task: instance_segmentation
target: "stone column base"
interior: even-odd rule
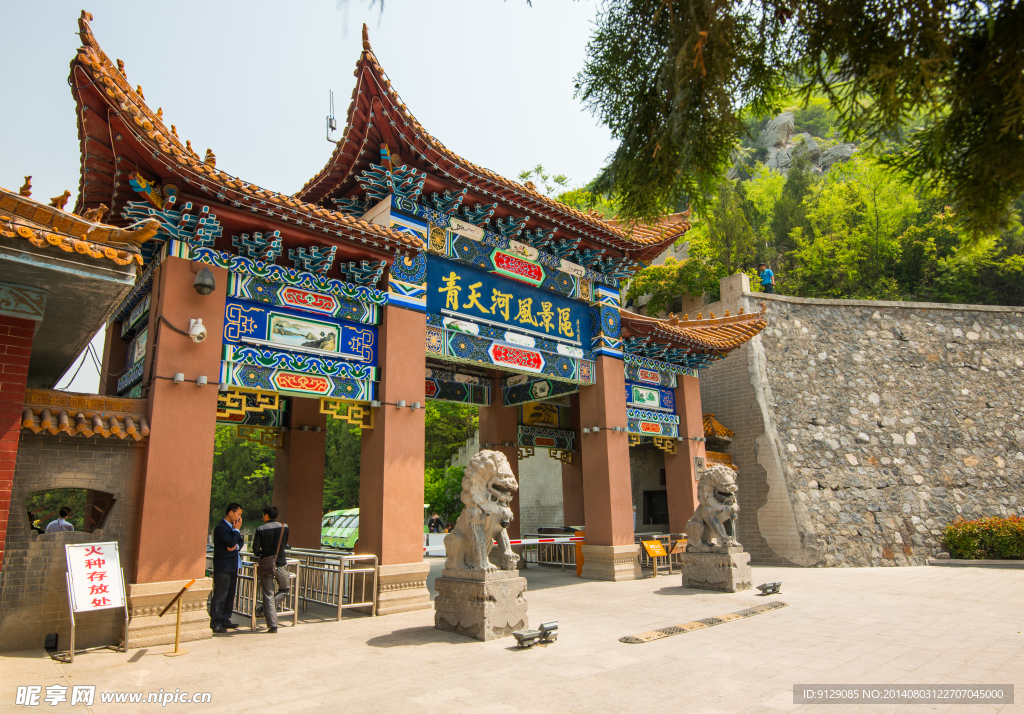
[[[162,617],[158,615],[188,581],[182,580],[166,582],[129,584],[127,593],[130,613],[129,630],[129,649],[174,644],[177,604]],[[212,588],[212,578],[205,577],[198,580],[182,597],[182,617],[180,635],[180,642],[185,642],[211,638],[210,619],[207,609],[207,601]]]
[[[585,578],[612,581],[623,581],[639,579],[641,575],[638,557],[640,550],[640,545],[634,544],[613,546],[593,545],[583,544],[582,549],[584,560],[581,577]]]
[[[430,566],[427,562],[379,565],[379,574],[377,608],[377,615],[386,615],[431,608],[431,596],[426,584]]]
[[[682,587],[732,592],[752,589],[752,573],[749,565],[750,554],[743,552],[686,552],[682,555]]]
[[[445,569],[435,583],[438,594],[435,603],[435,627],[484,641],[507,637],[513,632],[528,627],[527,604],[525,597],[527,581],[515,571],[499,571],[488,573]]]

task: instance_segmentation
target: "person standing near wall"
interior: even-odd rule
[[[259,561],[257,574],[262,595],[263,610],[268,627],[268,633],[277,633],[277,604],[283,602],[289,591],[289,576],[285,567],[286,563],[285,550],[288,538],[288,525],[276,522],[280,510],[275,506],[271,505],[263,508],[264,525],[257,528],[252,541],[252,553]],[[275,597],[275,579],[279,590]]]
[[[213,579],[213,597],[211,607],[211,628],[214,633],[225,634],[228,628],[238,627],[231,620],[240,560],[240,549],[244,540],[239,530],[242,522],[242,509],[239,503],[229,503],[225,510],[225,516],[214,529]]]
[[[74,531],[74,526],[65,519],[70,515],[71,511],[69,507],[65,506],[60,508],[57,519],[48,524],[45,532],[49,533],[67,531]]]
[[[774,272],[763,263],[758,266],[758,273],[761,280],[761,292],[769,294],[774,294],[775,281]]]

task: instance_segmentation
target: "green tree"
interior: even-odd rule
[[[595,183],[596,192],[617,198],[623,218],[653,220],[689,199],[703,214],[748,125],[744,118],[769,116],[797,89],[810,110],[814,96],[826,96],[841,134],[863,136],[868,143],[903,138],[908,123],[915,124],[904,148],[888,156],[886,163],[912,180],[942,192],[975,239],[1005,227],[1012,204],[1024,191],[1024,16],[1024,4],[1017,1],[920,3],[911,1],[823,0],[740,2],[736,0],[608,0],[599,11],[585,66],[577,77],[577,95],[621,142]],[[814,129],[815,117],[803,118]]]
[[[690,257],[680,262],[669,256],[663,265],[651,265],[637,272],[633,277],[626,292],[626,300],[634,302],[642,296],[650,296],[646,306],[646,314],[654,316],[671,311],[674,300],[681,295],[700,295],[707,293],[712,301],[718,300],[720,296],[719,279],[728,275],[724,266],[695,257]]]
[[[210,511],[210,524],[214,524],[223,517],[225,506],[232,501],[242,505],[244,521],[249,525],[260,523],[262,508],[270,504],[272,500],[275,450],[273,446],[266,446],[235,436],[235,426],[218,425],[216,429]]]
[[[327,422],[324,481],[324,497],[323,508],[329,511],[359,507],[361,448],[361,428],[342,420],[330,418]]]
[[[444,468],[428,467],[425,472],[424,497],[426,503],[430,504],[432,511],[437,512],[445,523],[454,523],[462,509],[464,505],[461,500],[462,480],[466,468],[459,466],[451,466]]]
[[[425,468],[442,469],[447,461],[459,450],[478,428],[478,410],[477,406],[440,401],[428,401],[426,405],[425,418]]]

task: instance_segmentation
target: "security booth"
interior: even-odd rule
[[[141,276],[110,313],[102,381],[107,395],[145,400],[151,430],[143,461],[137,535],[128,587],[133,645],[156,644],[168,636],[149,604],[170,599],[188,579],[203,577],[215,425],[232,424],[240,435],[276,447],[274,501],[292,529],[292,546],[319,548],[327,419],[340,419],[361,428],[360,551],[379,561],[375,612],[386,614],[431,607],[423,549],[424,402],[434,398],[479,406],[481,445],[504,453],[513,468],[541,448],[560,460],[567,523],[586,524],[583,577],[616,580],[636,578],[638,548],[633,539],[629,443],[649,436],[665,450],[701,428],[695,369],[727,354],[730,346],[708,335],[757,334],[764,317],[746,316],[690,326],[626,313],[619,305],[622,282],[684,234],[691,224],[682,214],[653,227],[626,227],[562,204],[525,185],[505,179],[450,152],[418,123],[388,81],[364,35],[346,127],[326,164],[294,197],[263,189],[221,170],[211,149],[200,157],[98,46],[86,12],[78,22],[82,46],[72,64],[70,82],[78,109],[83,171],[77,213],[107,207],[115,225],[146,221],[159,228],[141,249]],[[692,509],[693,445],[675,451],[673,508],[684,520]],[[182,615],[187,638],[209,637],[201,585]],[[675,397],[654,407],[627,385],[649,385]],[[174,529],[165,527],[168,512],[176,513]]]

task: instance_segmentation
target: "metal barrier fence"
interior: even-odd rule
[[[564,570],[567,566],[575,570],[576,560],[576,543],[535,543],[522,545],[522,551],[521,556],[527,563],[540,565],[557,566]],[[522,540],[542,539],[551,538],[551,534],[528,534],[522,536]]]
[[[376,615],[376,606],[379,571],[378,561],[376,555],[353,555],[342,551],[289,548],[288,553],[301,560],[302,579],[297,598],[302,601],[302,611],[306,611],[310,602],[336,608],[339,622],[344,608],[362,608],[369,607],[371,616]]]

